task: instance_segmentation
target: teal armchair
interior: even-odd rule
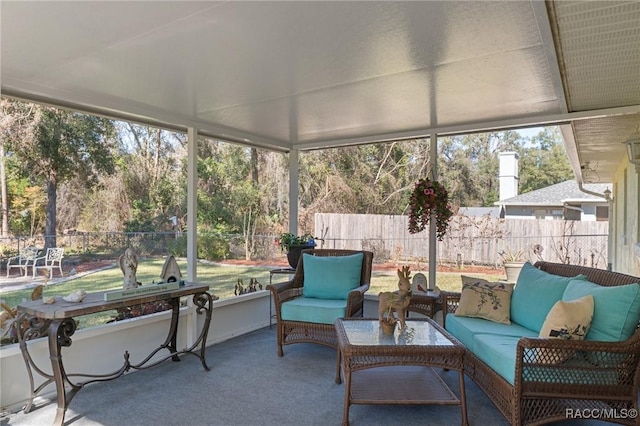
[[[303,250],[292,281],[266,286],[272,293],[277,321],[277,334],[278,356],[283,356],[283,345],[298,343],[315,343],[337,348],[337,337],[333,322],[339,318],[363,316],[364,295],[370,286],[373,258],[373,253],[367,251],[325,249]]]

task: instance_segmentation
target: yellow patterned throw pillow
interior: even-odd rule
[[[592,321],[594,309],[594,299],[592,295],[583,296],[585,297],[570,301],[557,301],[547,315],[539,334],[539,338],[555,338],[571,340],[583,340],[589,330]],[[536,353],[536,362],[543,364],[559,364],[564,362],[573,356],[574,351],[569,349],[547,349],[539,348]]]
[[[487,282],[483,280],[479,280],[475,282],[463,284],[460,303],[455,313],[456,316],[476,317],[485,319],[499,323],[510,324],[510,302],[514,284],[494,282]]]
[[[570,301],[557,301],[547,315],[540,332],[539,337],[544,338],[549,337],[576,340],[583,340],[590,327],[593,316],[594,306],[594,301],[593,296],[589,295]]]

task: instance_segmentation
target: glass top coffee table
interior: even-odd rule
[[[349,425],[349,409],[351,404],[423,404],[458,405],[461,409],[461,425],[468,425],[466,406],[463,367],[464,347],[435,322],[429,318],[406,320],[406,330],[401,332],[397,329],[393,335],[386,335],[382,333],[377,319],[347,318],[336,320],[335,324],[338,340],[338,352],[336,378],[336,383],[341,383],[341,378],[344,374],[345,388],[343,426]],[[459,376],[459,397],[454,394],[432,367],[456,370]]]

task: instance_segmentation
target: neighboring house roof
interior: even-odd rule
[[[458,215],[462,215],[470,217],[479,217],[486,216],[498,218],[500,217],[500,207],[460,207],[458,211]]]
[[[496,202],[495,205],[528,205],[551,206],[562,206],[568,203],[601,203],[606,201],[604,197],[599,197],[582,192],[574,179],[563,182],[523,194],[507,199]],[[583,187],[590,191],[598,193],[603,193],[607,188],[611,189],[611,184],[584,184]]]

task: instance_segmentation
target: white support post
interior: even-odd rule
[[[289,232],[298,235],[298,227],[299,183],[299,151],[293,148],[289,153]]]
[[[197,129],[190,127],[187,133],[187,241],[187,282],[197,282],[197,185],[198,181],[197,168],[198,136]],[[186,347],[191,346],[197,338],[199,329],[198,324],[198,320],[192,300],[189,297],[188,304],[190,308],[189,314],[186,318]]]
[[[433,290],[435,287],[436,279],[437,245],[436,233],[437,229],[436,224],[435,212],[432,212],[429,224],[429,255],[428,286],[429,290]],[[432,179],[436,181],[438,177],[437,164],[437,133],[430,133],[430,157],[429,159],[431,167]]]
[[[613,200],[610,190],[606,189],[609,190],[604,192],[607,203],[608,213],[608,227],[607,250],[607,270],[612,272],[613,264],[612,266],[613,252],[613,241],[612,236],[614,235]]]
[[[197,170],[197,151],[198,146],[197,139],[198,134],[195,128],[188,128],[187,159],[187,247],[187,281],[194,282],[197,280],[197,188],[198,179]]]

